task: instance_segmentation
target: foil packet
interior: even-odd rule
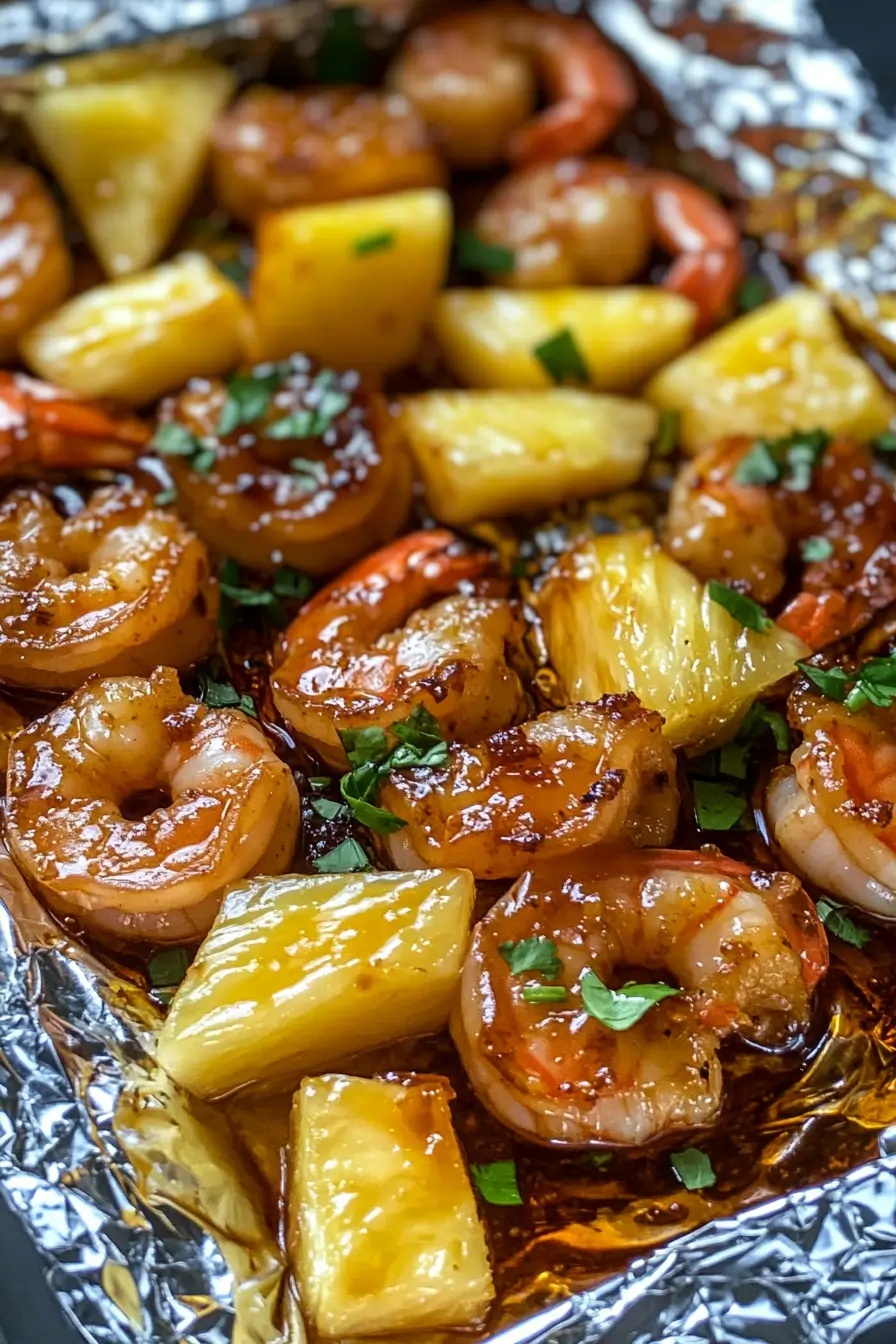
[[[5,851],[0,851],[0,1190],[42,1255],[47,1283],[73,1325],[93,1344],[300,1344],[305,1337],[259,1177],[219,1111],[176,1093],[155,1069],[151,1049],[161,1016],[149,996],[65,938],[28,890]],[[565,1344],[851,1344],[865,1328],[896,1320],[896,1055],[881,1000],[867,986],[851,995],[840,979],[833,988],[836,1024],[798,1085],[777,1099],[768,1127],[768,1178],[728,1205],[696,1195],[681,1201],[678,1218],[652,1229],[629,1267],[586,1293],[556,1293],[545,1309],[507,1324],[497,1337],[505,1344],[551,1339]],[[587,12],[640,70],[646,103],[610,149],[664,159],[718,186],[741,205],[745,226],[770,252],[827,292],[885,375],[896,350],[896,125],[882,112],[856,58],[830,44],[811,5],[795,0],[593,0]],[[26,0],[0,6],[0,73],[15,82],[74,54],[95,54],[149,41],[245,44],[262,63],[270,43],[312,44],[323,13],[318,4],[274,5],[245,0]],[[865,1135],[860,1163],[823,1182],[792,1175],[788,1194],[773,1179],[815,1129],[831,1120]],[[545,1294],[520,1297],[507,1319],[543,1305]],[[399,22],[392,10],[383,23],[388,38]]]

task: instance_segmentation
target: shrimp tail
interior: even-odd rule
[[[896,542],[886,542],[876,548],[869,557],[858,580],[844,589],[828,589],[821,592],[801,591],[788,605],[778,619],[778,624],[798,635],[814,652],[858,632],[883,608],[896,600]]]
[[[149,442],[151,432],[138,418],[111,403],[84,399],[44,382],[19,374],[0,370],[0,475],[18,475],[30,467],[47,470],[125,467],[132,462],[138,450]]]
[[[663,279],[663,288],[693,302],[698,309],[697,333],[702,334],[712,329],[728,309],[733,295],[743,276],[743,262],[739,247],[731,251],[722,250],[686,253],[678,256]]]

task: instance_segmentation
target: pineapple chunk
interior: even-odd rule
[[[158,1061],[177,1082],[200,1097],[219,1095],[249,1083],[268,1079],[291,1082],[308,1071],[330,1066],[367,1049],[445,1026],[466,946],[474,896],[473,877],[465,870],[433,870],[414,873],[367,873],[257,878],[232,888],[175,999],[159,1040]]]
[[[568,499],[608,493],[634,485],[644,469],[659,419],[654,409],[641,402],[569,389],[532,392],[436,391],[403,399],[402,422],[424,483],[430,509],[439,520],[454,525],[551,506]]]
[[[185,253],[146,272],[102,285],[76,296],[36,326],[21,340],[21,353],[27,365],[43,377],[73,391],[91,396],[112,397],[135,404],[146,403],[180,386],[191,376],[222,374],[240,362],[248,335],[246,310],[241,295],[207,258],[197,253]]]
[[[447,291],[438,298],[433,315],[434,331],[449,369],[460,382],[470,387],[490,389],[537,389],[552,386],[552,380],[532,350],[565,328],[569,328],[589,370],[593,387],[609,392],[628,391],[688,347],[694,332],[696,308],[687,300],[657,288],[567,288],[534,291],[489,289]]]
[[[113,277],[144,269],[161,255],[196,191],[210,146],[213,123],[235,89],[236,75],[211,61],[194,60],[171,69],[147,69],[119,79],[45,89],[28,106],[24,119],[41,152],[65,190],[106,273]]]
[[[424,322],[447,271],[451,230],[450,197],[435,188],[371,198],[303,207],[264,216],[257,231],[257,260],[252,289],[258,358],[275,360],[300,349],[328,365],[377,372],[400,367],[415,359]]]
[[[799,286],[784,296],[737,320],[662,370],[650,383],[645,393],[660,409],[680,412],[680,434],[683,447],[691,453],[724,436],[735,435],[778,437],[797,430],[818,428],[867,440],[884,430],[896,412],[896,401],[864,362],[850,350],[824,296]]]
[[[742,627],[722,606],[712,600],[698,580],[661,550],[648,531],[585,539],[559,559],[537,598],[549,656],[569,700],[592,700],[607,692],[633,691],[644,705],[665,717],[665,732],[675,746],[694,748],[712,746],[733,733],[752,700],[793,671],[795,662],[810,652],[799,638],[777,626],[762,635]]]
[[[289,1211],[289,1253],[304,1305],[318,1334],[326,1337],[363,1336],[427,1328],[469,1327],[482,1323],[493,1294],[486,1244],[471,1186],[452,1126],[447,1083],[432,1076],[399,1082],[331,1075],[306,1079],[294,1102]]]

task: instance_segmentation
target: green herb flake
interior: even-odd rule
[[[891,430],[884,432],[877,436],[871,441],[874,451],[885,454],[896,453],[896,431]]]
[[[810,489],[815,471],[832,437],[823,430],[815,430],[805,434],[792,436],[785,447],[784,454],[788,469],[788,473],[782,481],[784,488],[794,492],[804,492]]]
[[[696,819],[700,829],[706,831],[729,831],[738,825],[747,808],[747,800],[741,790],[735,783],[727,784],[719,780],[705,779],[693,779],[691,783]]]
[[[737,306],[740,312],[744,313],[752,311],[766,303],[770,297],[771,292],[768,282],[760,276],[753,275],[745,278],[740,287],[737,296]]]
[[[488,1163],[470,1163],[470,1172],[473,1184],[487,1203],[497,1206],[519,1206],[524,1203],[518,1187],[516,1165],[512,1158]]]
[[[272,583],[272,590],[275,596],[287,600],[292,600],[303,603],[308,599],[313,589],[313,582],[310,576],[306,573],[288,566],[282,566],[277,570]]]
[[[811,683],[826,696],[841,703],[846,699],[851,678],[842,668],[837,667],[829,669],[824,669],[799,660],[796,665],[804,674]]]
[[[349,811],[345,804],[328,799],[312,799],[310,805],[313,811],[322,818],[329,821],[346,818],[349,816]]]
[[[539,972],[551,978],[556,978],[562,969],[562,962],[558,955],[556,943],[550,938],[535,936],[515,942],[508,941],[500,945],[499,952],[510,968],[511,975],[519,975],[529,971]]]
[[[678,444],[680,425],[680,413],[676,411],[663,411],[660,417],[657,435],[653,445],[652,454],[654,458],[663,459],[670,457],[675,451]]]
[[[464,270],[484,274],[506,275],[512,273],[515,268],[516,261],[514,252],[507,247],[486,242],[471,230],[462,229],[457,232],[455,243],[457,264]]]
[[[530,984],[523,987],[522,992],[522,997],[525,1002],[534,1003],[559,1003],[565,1001],[567,997],[567,991],[563,986]]]
[[[319,873],[335,873],[365,871],[371,868],[369,857],[359,843],[351,837],[342,842],[332,850],[312,860],[312,867]]]
[[[733,474],[733,482],[744,485],[763,485],[780,482],[786,490],[804,492],[810,488],[814,473],[832,437],[822,429],[799,432],[773,441],[758,440],[743,458]]]
[[[165,948],[157,951],[150,957],[147,968],[148,978],[153,988],[173,988],[180,984],[184,978],[189,967],[190,959],[185,948]]]
[[[266,371],[261,368],[253,372],[235,374],[227,381],[227,398],[221,412],[215,433],[222,436],[229,434],[241,426],[256,422],[268,411],[273,393],[281,387],[288,372],[288,366],[277,365]]]
[[[754,740],[759,737],[766,731],[772,732],[778,752],[788,752],[790,745],[790,732],[786,719],[780,712],[770,709],[763,702],[756,701],[750,708],[737,733],[737,740],[744,741]]]
[[[265,589],[257,589],[245,586],[240,581],[240,570],[238,564],[228,557],[219,567],[219,587],[222,595],[235,605],[250,608],[270,608],[280,606],[273,591]]]
[[[750,747],[749,743],[736,741],[722,746],[718,751],[718,770],[720,774],[736,780],[745,780],[747,776]]]
[[[613,1159],[613,1153],[595,1153],[587,1155],[590,1165],[600,1170],[604,1169],[609,1166]]]
[[[364,22],[364,11],[362,7],[340,7],[330,10],[318,50],[317,82],[323,84],[363,83],[370,69],[372,56],[367,41]]]
[[[376,725],[359,729],[344,730],[339,733],[341,743],[351,764],[356,767],[369,762],[379,763],[384,761],[389,752],[388,738],[384,730]]]
[[[689,1148],[669,1155],[672,1169],[679,1182],[689,1191],[695,1191],[714,1186],[717,1181],[709,1157],[697,1148]]]
[[[570,382],[575,383],[586,383],[590,381],[589,370],[570,329],[565,328],[533,348],[533,353],[554,383],[559,385]]]
[[[771,629],[775,623],[767,615],[759,603],[716,580],[709,580],[708,591],[710,599],[721,606],[737,621],[744,627],[759,633],[763,633]]]
[[[759,440],[744,456],[733,474],[733,482],[743,485],[763,485],[775,482],[780,478],[780,467],[773,457],[769,445]]]
[[[364,256],[393,248],[396,240],[396,234],[391,231],[382,231],[357,239],[353,246],[353,253],[358,256]]]
[[[250,274],[250,269],[246,262],[239,259],[227,259],[215,262],[219,271],[238,288],[242,291],[247,287]]]
[[[367,762],[340,779],[340,793],[357,821],[377,834],[384,835],[392,834],[406,826],[406,822],[387,809],[380,808],[370,801],[375,796],[381,777],[381,769],[375,762]]]
[[[812,536],[800,542],[800,551],[802,559],[807,563],[819,562],[830,558],[834,551],[833,545],[829,539],[821,536]]]
[[[841,904],[829,898],[823,898],[817,902],[817,912],[826,929],[836,937],[857,949],[863,949],[872,937],[871,932],[854,921],[849,915],[845,913]]]
[[[176,488],[172,486],[156,493],[154,497],[154,504],[158,507],[167,507],[175,503],[178,497]]]
[[[615,1031],[627,1030],[640,1021],[654,1004],[666,998],[680,994],[679,990],[663,984],[635,985],[625,986],[618,991],[608,988],[592,970],[587,970],[582,978],[580,986],[583,1006],[586,1012],[607,1027]]]
[[[198,700],[213,708],[224,708],[235,707],[240,704],[240,695],[230,682],[218,680],[206,673],[199,673],[199,685]]]
[[[157,427],[149,445],[153,449],[161,455],[191,458],[202,448],[201,440],[185,426],[175,421],[171,421]]]
[[[308,783],[311,788],[318,790],[322,790],[328,788],[331,784],[333,780],[329,777],[318,776],[309,778]]]

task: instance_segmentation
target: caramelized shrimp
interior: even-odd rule
[[[483,240],[509,248],[514,253],[513,271],[500,282],[529,288],[583,284],[621,284],[645,270],[654,242],[675,258],[663,281],[663,287],[692,301],[698,308],[700,329],[707,330],[725,314],[743,272],[739,233],[727,212],[711,195],[683,177],[609,158],[571,159],[532,167],[506,177],[485,201],[476,219],[476,231]]]
[[[26,877],[56,914],[74,916],[85,929],[101,937],[181,943],[202,937],[212,924],[226,885],[253,874],[281,874],[291,863],[298,827],[298,795],[290,769],[274,755],[258,726],[239,710],[209,708],[182,693],[175,671],[162,667],[146,678],[92,679],[63,704],[18,733],[11,744],[7,785],[7,828],[13,857]]]
[[[390,82],[416,106],[452,164],[464,168],[488,167],[507,159],[518,165],[586,152],[604,141],[635,102],[635,87],[624,60],[611,49],[587,21],[534,11],[519,3],[488,3],[426,23],[411,33],[390,72]],[[543,87],[549,106],[535,115],[539,86]]]
[[[233,403],[227,384],[203,378],[192,379],[182,393],[163,402],[160,419],[164,432],[155,437],[165,451],[164,426],[177,425],[186,430],[187,453],[177,443],[168,460],[177,485],[179,511],[209,545],[248,566],[268,572],[285,563],[317,575],[335,571],[399,530],[410,506],[411,476],[398,425],[375,386],[355,373],[317,369],[306,357],[297,355],[282,363],[261,365],[237,378],[255,387],[255,402],[245,403],[236,424],[226,418]],[[201,462],[188,450],[191,443],[212,455],[210,461]]]
[[[803,739],[792,755],[791,764],[773,773],[767,796],[767,812],[776,841],[794,868],[821,889],[852,903],[883,919],[896,920],[896,708],[879,708],[869,704],[858,712],[850,712],[841,704],[819,694],[802,680],[792,694],[788,710],[792,723],[802,731]]]
[[[489,575],[495,563],[487,552],[470,550],[448,531],[413,532],[370,556],[311,598],[282,637],[281,662],[271,680],[276,707],[299,735],[331,765],[345,766],[339,732],[376,725],[385,728],[421,704],[437,718],[444,734],[451,740],[472,741],[508,724],[525,712],[526,699],[518,676],[507,663],[508,651],[521,641],[523,622],[516,606],[505,599],[456,593],[460,586]]]
[[[0,360],[8,360],[15,356],[19,337],[66,298],[72,282],[72,260],[66,243],[60,214],[42,179],[30,167],[8,160],[0,160]]]
[[[215,642],[218,599],[205,547],[174,513],[154,506],[151,497],[141,490],[115,486],[96,490],[80,513],[63,519],[47,496],[34,488],[15,489],[0,505],[0,680],[12,685],[48,689],[72,689],[93,673],[148,672],[163,662],[184,668],[204,656]]]
[[[758,602],[769,603],[784,587],[788,557],[799,542],[811,537],[823,538],[831,553],[806,565],[800,591],[777,619],[814,649],[856,632],[896,598],[896,494],[870,449],[845,438],[834,439],[824,448],[807,489],[794,489],[792,477],[768,485],[739,483],[736,472],[755,447],[755,440],[736,438],[722,441],[693,460],[680,473],[671,494],[665,548],[701,578],[742,582]]]
[[[809,1024],[812,992],[828,967],[827,939],[813,905],[791,874],[751,872],[746,866],[706,852],[588,850],[524,873],[477,926],[464,965],[450,1030],[479,1099],[506,1125],[533,1141],[582,1147],[596,1144],[637,1145],[716,1120],[724,1091],[718,1044],[729,1033],[777,1049],[798,1045]],[[591,972],[612,989],[632,980],[671,982],[680,992],[655,1003],[635,1025],[615,1031],[588,1012],[582,992]],[[505,953],[523,939],[550,939],[561,964],[552,982],[567,991],[557,1002],[531,1002],[523,996],[528,985],[544,984],[543,974],[513,973]]]
[[[246,90],[219,120],[213,136],[212,165],[216,198],[232,216],[253,223],[264,212],[296,205],[324,203],[420,187],[443,185],[446,173],[420,115],[402,95],[342,86],[289,91],[259,86]]]
[[[23,374],[0,371],[0,476],[25,476],[53,470],[75,470],[125,467],[132,464],[139,450],[149,442],[150,432],[135,416],[110,402],[84,398]]]
[[[495,734],[473,747],[454,745],[447,765],[393,773],[380,791],[380,803],[405,822],[405,827],[385,840],[391,861],[399,868],[461,867],[470,869],[479,880],[516,877],[532,862],[559,856],[581,847],[625,839],[636,845],[667,844],[674,834],[679,803],[674,752],[662,734],[662,716],[643,708],[633,694],[608,695],[594,703],[575,704]]]

